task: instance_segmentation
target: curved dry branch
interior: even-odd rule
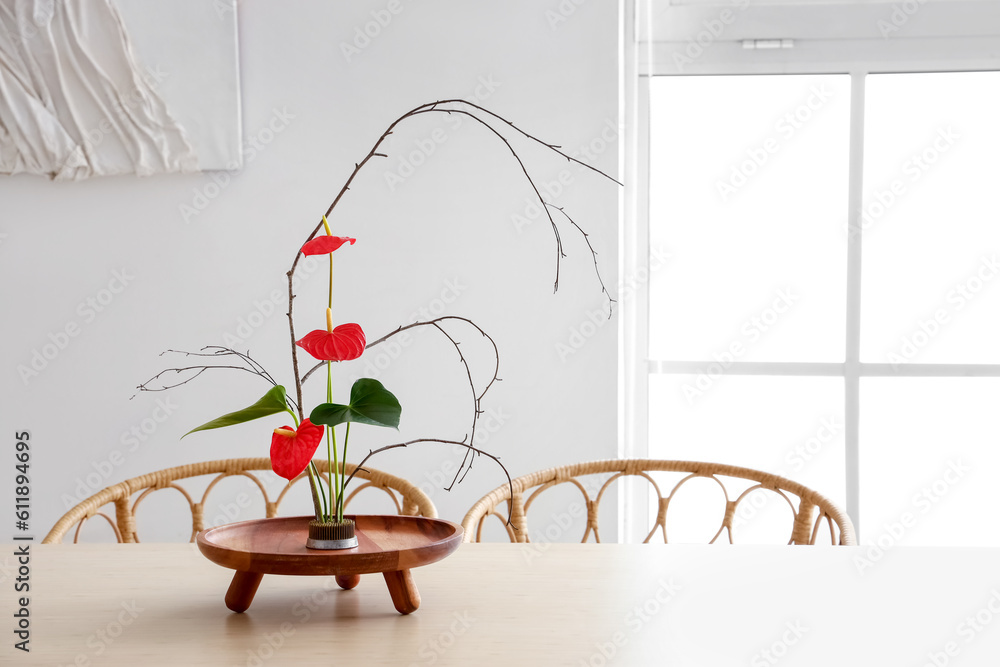
[[[389,333],[373,341],[367,343],[365,350],[370,349],[387,341],[393,337],[408,330],[425,326],[434,326],[438,323],[448,320],[455,320],[467,323],[478,331],[482,336],[490,341],[494,351],[495,367],[493,377],[479,396],[480,400],[494,382],[499,381],[499,350],[495,340],[473,321],[465,317],[453,315],[448,315],[429,320],[416,322],[398,327]],[[302,378],[303,383],[316,371],[324,367],[326,362],[317,362]],[[451,341],[456,345],[455,341]]]
[[[392,449],[409,447],[408,446],[414,444],[436,442],[434,443],[457,445],[467,448],[467,453],[472,453],[478,455],[483,455],[495,461],[501,468],[507,478],[510,489],[513,497],[513,490],[512,479],[509,472],[497,456],[475,447],[464,440],[460,441],[434,438],[419,438],[404,442],[388,445],[374,449],[370,449],[367,455],[362,459],[348,478],[344,482],[345,489],[357,472],[362,469],[365,463],[372,457],[378,454]]]
[[[202,364],[176,368],[171,368],[161,371],[146,381],[137,386],[140,391],[153,392],[165,391],[189,383],[206,371],[215,369],[240,370],[260,377],[274,386],[278,384],[262,365],[251,357],[249,352],[244,353],[230,348],[212,345],[204,347],[198,352],[168,349],[163,352],[159,356],[170,353],[182,355],[186,357],[202,357],[213,358],[235,356],[248,365]],[[195,370],[192,375],[183,380],[173,384],[164,384],[159,387],[150,387],[149,384],[169,373],[179,374]],[[213,352],[204,352],[211,349]]]
[[[489,130],[504,143],[517,162],[540,203],[552,228],[556,241],[556,267],[554,285],[554,292],[558,292],[561,258],[566,256],[563,250],[562,239],[558,227],[549,211],[548,206],[534,182],[522,160],[508,140],[499,132],[488,123],[469,112],[462,110],[440,109],[434,108],[418,112],[414,115],[425,113],[439,112],[451,114],[453,113],[468,116]]]
[[[372,348],[389,340],[393,337],[405,331],[419,327],[428,326],[433,327],[446,337],[455,348],[459,355],[460,362],[465,368],[473,398],[474,406],[472,422],[470,430],[470,442],[474,442],[479,417],[482,412],[480,403],[495,382],[500,381],[499,374],[499,349],[494,339],[473,321],[467,318],[459,316],[443,316],[432,320],[416,322],[409,325],[399,327],[378,339],[367,344],[366,349]],[[471,372],[471,368],[460,347],[460,342],[441,327],[440,323],[448,320],[455,320],[466,323],[474,328],[485,338],[489,341],[493,349],[494,359],[494,372],[483,390],[477,394],[474,380]],[[471,450],[466,450],[466,454],[457,470],[452,481],[446,489],[450,491],[456,482],[460,483],[472,468]],[[319,362],[308,371],[302,379],[303,383],[317,370],[325,366],[325,362]]]
[[[518,127],[512,122],[486,108],[471,102],[461,99],[451,99],[437,102],[434,105],[447,104],[464,104],[483,112],[503,122],[528,139],[533,141],[567,159],[568,162],[577,164],[599,175],[604,177],[620,186],[624,184],[597,168],[567,154],[562,151],[560,146],[544,142]]]
[[[468,441],[472,444],[475,440],[476,431],[479,417],[482,413],[481,406],[481,396],[477,396],[474,383],[469,365],[462,352],[459,343],[438,324],[436,322],[433,326],[443,334],[455,347],[459,355],[460,361],[465,368],[472,392],[473,404],[473,417]],[[466,449],[464,458],[455,475],[451,483],[446,490],[450,491],[459,478],[459,475],[469,460],[470,454],[470,450]],[[471,469],[472,465],[470,462],[467,471]]]
[[[374,157],[387,157],[386,153],[380,152],[380,147],[400,123],[411,117],[430,112],[453,113],[469,116],[487,128],[503,141],[517,161],[540,201],[553,229],[557,244],[556,277],[553,289],[558,290],[560,257],[564,256],[559,230],[549,210],[549,204],[545,202],[520,157],[507,138],[489,123],[466,109],[449,108],[445,105],[463,105],[501,121],[527,139],[547,149],[620,185],[621,183],[604,172],[563,152],[559,146],[547,143],[518,127],[511,121],[477,104],[459,99],[448,99],[420,105],[406,112],[391,123],[360,162],[355,163],[355,167],[327,210],[323,217],[329,217],[337,205],[350,188],[360,170]],[[302,383],[306,377],[300,377],[293,314],[294,304],[293,277],[302,253],[297,251],[292,266],[286,274],[288,283],[288,316],[293,373],[296,387],[297,405],[302,406]],[[303,243],[313,239],[324,226],[321,218]],[[583,234],[582,227],[571,221],[574,226]],[[300,418],[305,418],[301,408],[299,407]]]
[[[561,207],[546,203],[545,205],[559,211],[582,235],[592,255],[596,275],[601,285],[602,293],[606,295],[611,305],[618,302],[612,297],[608,291],[601,275],[597,257],[597,253],[590,241],[589,236],[566,212],[563,207]],[[609,307],[609,314],[608,319],[611,318],[612,313]]]

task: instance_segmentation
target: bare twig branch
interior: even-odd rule
[[[556,240],[556,267],[554,285],[554,292],[558,292],[561,258],[566,256],[564,252],[560,232],[552,216],[547,207],[548,206],[534,182],[522,160],[508,140],[499,132],[488,123],[469,112],[463,110],[433,109],[417,112],[417,114],[434,112],[453,113],[468,116],[488,129],[504,143],[520,167],[540,203],[544,212],[550,223]]]
[[[208,370],[220,369],[244,371],[262,378],[273,386],[278,384],[262,365],[251,357],[249,352],[244,353],[230,348],[212,345],[201,348],[201,352],[194,352],[170,349],[163,352],[160,356],[170,353],[182,355],[186,357],[197,357],[214,358],[230,356],[235,356],[245,362],[248,366],[240,366],[220,364],[207,364],[165,369],[137,387],[140,391],[153,392],[165,391],[188,383],[195,379]],[[189,371],[197,371],[184,380],[173,384],[165,384],[160,387],[150,387],[149,384],[167,373],[181,374]],[[290,397],[286,397],[294,409],[297,405]]]
[[[254,360],[248,354],[229,349],[216,346],[209,346],[201,349],[203,350],[214,349],[218,351],[208,353],[177,350],[167,350],[160,355],[171,353],[179,354],[189,357],[207,357],[236,356],[248,363],[250,367],[230,365],[207,364],[165,369],[137,387],[140,391],[164,391],[188,383],[207,370],[216,369],[233,369],[248,372],[263,378],[273,385],[277,384],[270,375]],[[195,370],[199,372],[178,383],[155,388],[147,386],[152,382],[164,375],[172,372],[176,374]]]
[[[461,99],[452,99],[436,102],[435,105],[448,104],[463,104],[478,110],[503,122],[514,130],[533,142],[537,143],[565,158],[569,162],[574,163],[610,180],[620,186],[624,186],[621,182],[595,167],[570,156],[560,150],[560,146],[544,142],[518,127],[512,122],[493,112],[486,108],[471,102]]]
[[[230,348],[214,345],[210,345],[201,349],[206,350],[213,350],[208,354],[202,354],[192,353],[187,356],[227,356],[234,355],[243,360],[273,385],[276,387],[277,383],[274,379],[261,364],[252,358],[249,350],[245,353]]]
[[[513,490],[512,479],[509,472],[497,456],[473,446],[464,440],[460,441],[434,438],[419,438],[408,441],[389,445],[370,450],[366,456],[362,459],[356,467],[355,471],[345,480],[344,487],[348,485],[358,471],[363,468],[364,464],[372,457],[380,453],[393,449],[407,447],[412,444],[436,442],[436,443],[456,445],[464,447],[470,452],[480,455],[484,455],[493,460],[500,466],[507,478],[510,489],[513,497]],[[508,516],[508,524],[510,520]]]
[[[499,357],[498,347],[493,339],[480,327],[468,318],[452,315],[448,315],[425,321],[420,321],[398,327],[389,333],[373,341],[368,342],[365,349],[370,349],[387,341],[393,337],[404,332],[418,327],[431,326],[447,320],[455,320],[464,322],[475,328],[481,335],[490,341],[494,349],[495,364],[494,375],[484,392],[496,381],[498,381]],[[326,362],[317,362],[302,378],[303,383],[316,371],[324,367]]]
[[[609,311],[608,320],[612,315],[610,304],[617,303],[616,299],[612,298],[605,285],[601,275],[596,253],[590,241],[589,236],[566,212],[564,208],[546,203],[545,205],[558,211],[580,232],[587,244],[592,256],[596,273],[602,289],[602,293],[606,295],[609,301]]]
[[[494,339],[473,321],[467,318],[459,316],[443,316],[427,321],[421,321],[398,327],[391,332],[367,344],[366,349],[372,348],[389,340],[393,337],[405,331],[420,327],[430,326],[442,333],[455,348],[465,369],[472,393],[474,409],[470,431],[470,442],[474,440],[479,417],[482,412],[481,405],[482,400],[495,382],[499,381],[499,349]],[[459,342],[439,325],[450,320],[463,322],[473,327],[485,338],[489,341],[493,349],[494,361],[494,370],[492,376],[481,392],[477,393],[470,366],[463,354]],[[445,488],[450,491],[456,482],[460,483],[471,469],[474,458],[470,458],[473,452],[467,449],[465,456],[457,470],[451,483]],[[303,378],[303,383],[315,371],[323,367],[326,362],[320,362],[309,370]]]
[[[511,121],[475,103],[460,99],[446,99],[420,105],[403,114],[390,124],[361,161],[356,163],[354,169],[326,211],[325,217],[329,217],[350,187],[360,170],[374,157],[388,157],[378,150],[400,123],[411,117],[430,112],[457,113],[470,117],[489,129],[505,143],[517,161],[543,206],[555,234],[557,245],[556,276],[554,288],[558,290],[559,268],[560,259],[563,255],[562,242],[557,226],[549,211],[549,205],[545,202],[526,169],[520,157],[506,138],[489,123],[468,110],[473,109],[501,122],[530,141],[542,146],[565,158],[569,162],[577,164],[621,185],[621,183],[604,172],[563,152],[559,146],[545,142],[518,127]],[[302,253],[297,251],[291,267],[287,273],[289,300],[288,312],[291,353],[298,406],[302,404],[302,383],[312,370],[303,377],[299,375],[293,316],[293,277]],[[316,236],[323,227],[322,218],[303,243],[307,242]],[[447,108],[447,105],[463,106],[467,109]],[[582,229],[574,222],[574,226],[583,234]],[[299,407],[300,417],[305,418]]]
[[[476,429],[479,417],[482,413],[480,401],[480,397],[476,393],[475,386],[469,365],[462,352],[459,343],[441,327],[437,322],[432,325],[438,330],[454,345],[459,356],[460,361],[465,368],[471,389],[473,402],[473,417],[469,437],[469,443],[475,442]],[[446,489],[450,491],[458,479],[458,475],[464,467],[470,456],[470,450],[467,449],[461,465],[460,465],[455,477]],[[471,462],[468,468],[471,469]]]

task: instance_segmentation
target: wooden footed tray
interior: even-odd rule
[[[237,570],[225,598],[227,608],[238,613],[248,610],[264,574],[328,576],[333,575],[341,588],[350,589],[358,585],[361,574],[382,573],[396,609],[402,614],[409,614],[419,608],[420,598],[409,569],[438,561],[455,551],[461,542],[463,530],[459,525],[445,520],[406,516],[350,515],[356,522],[357,547],[337,550],[317,550],[305,548],[311,516],[262,519],[226,525],[201,531],[197,536],[198,549],[213,563]]]

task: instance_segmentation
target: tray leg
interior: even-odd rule
[[[349,590],[355,588],[360,582],[361,576],[356,574],[354,575],[335,575],[336,582],[342,589]]]
[[[414,583],[409,568],[398,571],[387,571],[383,574],[395,608],[400,613],[405,615],[417,610],[420,604],[420,595]]]
[[[262,574],[242,571],[237,571],[234,576],[226,595],[225,600],[226,605],[232,612],[241,613],[247,610],[252,602],[263,576]]]

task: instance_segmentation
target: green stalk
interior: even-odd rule
[[[338,509],[338,515],[342,521],[344,512],[344,501],[345,495],[346,475],[342,474],[340,477],[340,492],[339,497],[340,505]],[[350,428],[350,422],[347,422],[343,450],[343,459],[345,468],[346,470],[347,452]]]
[[[318,483],[319,472],[316,468],[314,463],[311,460],[307,468],[309,476],[312,499],[317,520],[322,520],[321,512],[329,512],[326,502],[326,497]],[[300,424],[297,416],[294,411],[286,406],[286,411],[291,415],[297,431]],[[320,500],[322,500],[322,511],[320,505]]]
[[[340,476],[339,471],[339,463],[337,454],[336,437],[334,427],[330,426],[328,429],[328,457],[331,450],[332,452],[332,461],[330,485],[330,510],[331,508],[330,520],[339,520],[339,514],[337,510],[340,501],[339,494],[337,493]],[[338,483],[333,483],[335,478]],[[330,463],[328,458],[328,464]]]
[[[336,492],[339,487],[339,481],[343,478],[339,473],[339,465],[334,426],[327,426],[327,439],[330,495],[331,520],[341,520],[342,514],[340,510],[340,497]],[[327,361],[327,376],[328,380],[327,395],[327,401],[332,403],[332,362]],[[334,484],[334,478],[336,478],[338,483]]]
[[[335,431],[333,426],[327,426],[327,442],[329,475],[328,479],[329,485],[330,502],[329,507],[331,511],[330,521],[341,521],[343,517],[342,494],[344,476],[340,473],[337,452]],[[328,330],[332,330],[332,324],[331,319],[334,269],[333,264],[333,252],[328,254],[329,264],[329,276],[327,322]],[[332,362],[327,360],[327,402],[332,404]],[[324,215],[323,222],[327,236],[332,236],[331,228]],[[345,462],[346,460],[346,439],[345,441]],[[336,477],[337,484],[333,483]],[[336,492],[339,487],[340,493]]]

